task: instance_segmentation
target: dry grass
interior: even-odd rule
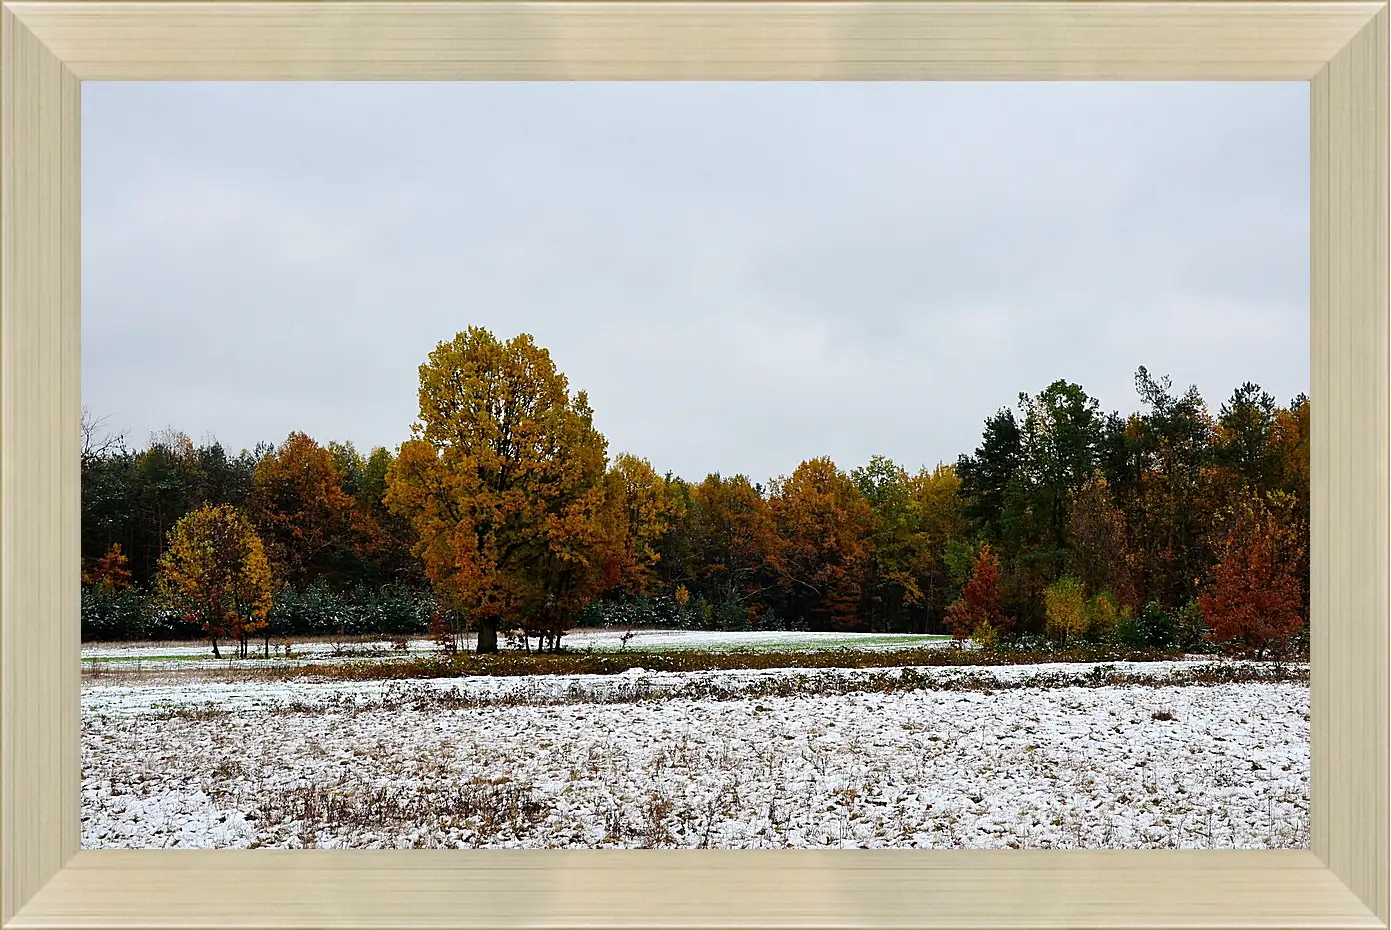
[[[320,831],[367,830],[399,833],[405,831],[435,833],[453,828],[467,827],[474,834],[492,839],[524,837],[548,812],[531,788],[512,784],[507,778],[491,779],[476,778],[469,782],[428,787],[420,785],[368,787],[345,780],[329,785],[308,784],[269,792],[253,808],[263,828],[290,825],[305,846],[316,845]]]
[[[390,687],[378,698],[367,702],[372,708],[417,711],[516,706],[549,706],[583,704],[623,704],[680,699],[725,701],[780,697],[819,697],[869,693],[892,694],[919,691],[974,691],[988,693],[1025,688],[1102,688],[1124,686],[1159,687],[1292,682],[1308,683],[1308,669],[1300,667],[1206,663],[1175,669],[1163,675],[1149,675],[1102,665],[1083,672],[1064,670],[1030,675],[1014,680],[1001,680],[985,672],[941,678],[915,668],[871,670],[868,674],[849,677],[836,675],[830,670],[750,680],[729,680],[717,676],[693,677],[680,683],[661,685],[640,677],[617,680],[596,691],[577,682],[561,693],[539,685],[495,693],[417,686]],[[295,701],[265,712],[272,715],[317,715],[331,709],[350,710],[360,705],[357,697],[343,693],[312,702]],[[151,719],[210,719],[237,714],[233,708],[176,708],[149,715]],[[1173,719],[1164,709],[1153,716],[1156,721]]]
[[[980,651],[936,647],[898,650],[836,650],[769,652],[722,652],[676,651],[667,653],[645,652],[500,653],[492,654],[433,655],[410,658],[246,670],[247,676],[279,680],[310,678],[325,680],[393,680],[471,676],[576,675],[614,675],[635,668],[656,672],[690,672],[798,668],[807,669],[989,666],[1055,663],[1174,661],[1182,658],[1181,654],[1153,651],[1106,649],[1079,649],[1062,652],[993,654]]]

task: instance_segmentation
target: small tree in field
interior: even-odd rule
[[[270,569],[260,540],[249,522],[238,511],[227,505],[205,507],[187,514],[171,529],[168,547],[158,563],[157,588],[161,600],[191,621],[199,624],[212,645],[215,656],[220,658],[217,639],[235,638],[241,642],[241,655],[246,656],[248,636],[267,626],[267,615],[272,605]]]
[[[1069,576],[1063,576],[1048,586],[1044,591],[1046,622],[1045,633],[1065,647],[1070,637],[1079,637],[1087,630],[1088,606],[1083,585],[1079,579]]]
[[[1286,651],[1304,626],[1303,600],[1305,579],[1301,576],[1304,552],[1303,536],[1292,519],[1293,497],[1280,491],[1263,498],[1252,494],[1239,501],[1231,513],[1228,531],[1219,549],[1219,559],[1207,589],[1196,601],[1210,630],[1211,642],[1238,644],[1258,659]]]
[[[978,627],[987,626],[993,635],[1007,631],[1012,625],[1002,613],[999,587],[1000,567],[999,559],[986,543],[977,554],[970,577],[964,586],[962,596],[948,608],[945,619],[958,644],[970,637]]]

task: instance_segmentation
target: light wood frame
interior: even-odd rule
[[[1391,880],[1388,653],[1389,519],[1388,216],[1388,12],[1386,2],[1051,2],[569,2],[20,2],[0,1],[0,927],[204,927],[1188,927],[1387,927]],[[79,149],[81,80],[422,79],[815,79],[1294,80],[1311,82],[1312,695],[1311,848],[1307,851],[533,852],[79,851]]]

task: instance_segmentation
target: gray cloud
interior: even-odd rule
[[[1081,383],[1109,409],[1135,410],[1132,375],[1139,364],[1199,386],[1215,406],[1241,381],[1256,380],[1284,401],[1308,386],[1308,102],[1306,84],[85,84],[84,93],[84,402],[138,442],[166,424],[240,448],[302,428],[318,439],[396,446],[416,414],[416,371],[431,347],[469,325],[533,334],[591,400],[612,451],[630,450],[691,479],[715,470],[767,479],[821,453],[850,468],[881,452],[917,468],[974,448],[984,416],[1059,377]]]

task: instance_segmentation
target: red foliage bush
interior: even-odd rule
[[[1229,529],[1218,553],[1219,559],[1207,589],[1198,599],[1198,605],[1210,629],[1211,641],[1238,646],[1256,658],[1279,656],[1286,652],[1304,625],[1304,589],[1307,579],[1302,576],[1304,536],[1294,522],[1290,500],[1278,493],[1266,498],[1253,495],[1243,499],[1231,510]]]
[[[1002,612],[999,586],[1000,574],[1000,560],[987,543],[981,549],[975,560],[971,576],[963,588],[962,596],[948,608],[945,621],[958,641],[966,639],[982,624],[987,624],[997,632],[1005,632],[1014,625]]]

